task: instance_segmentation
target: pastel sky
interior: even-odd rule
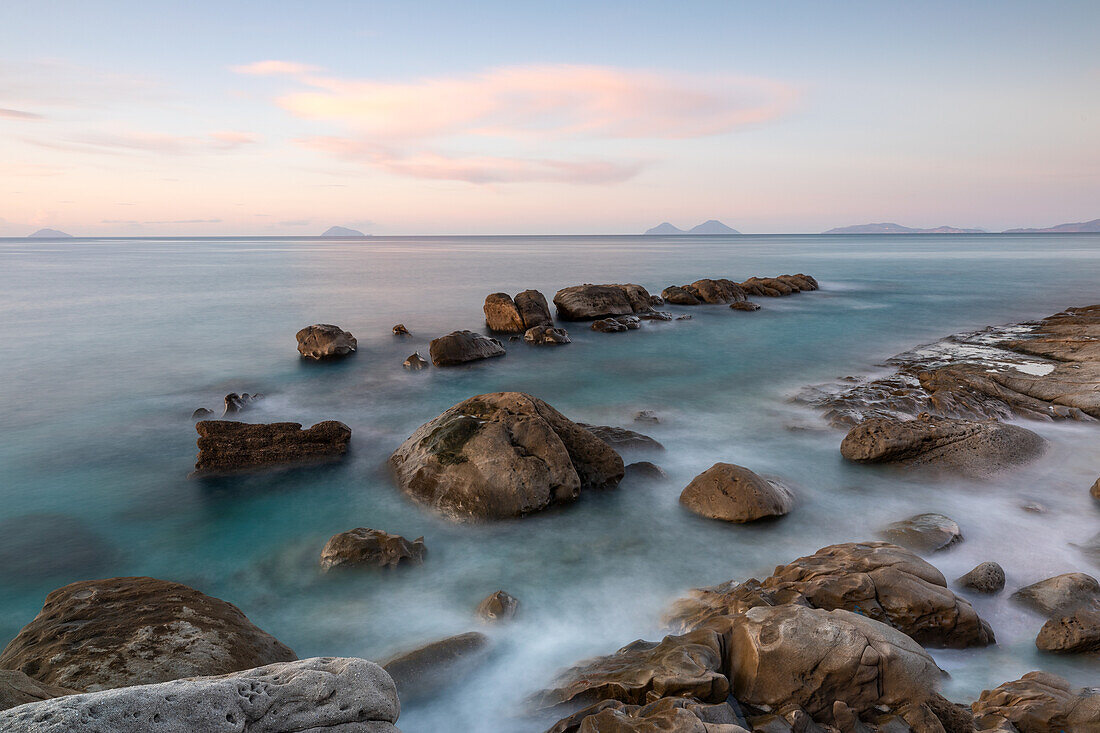
[[[1100,1],[898,2],[674,2],[408,2],[121,2],[26,0],[0,4],[0,236],[21,236],[44,226],[79,235],[314,235],[337,223],[377,234],[637,233],[666,219],[685,228],[714,217],[745,232],[817,232],[836,226],[886,220],[919,227],[949,225],[997,230],[1100,218]]]

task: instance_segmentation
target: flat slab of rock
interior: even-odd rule
[[[379,530],[360,527],[337,534],[330,538],[322,550],[320,563],[322,570],[329,570],[336,567],[395,567],[403,563],[412,564],[421,564],[426,550],[423,536],[411,541],[399,535],[392,534]]]
[[[437,367],[446,366],[454,366],[484,359],[503,356],[506,352],[500,341],[468,330],[462,330],[431,340],[429,347],[429,353],[432,361]]]
[[[727,463],[717,463],[694,478],[681,493],[679,502],[694,513],[707,518],[736,523],[742,523],[782,516],[788,513],[793,505],[793,496],[787,488],[778,482],[768,480],[743,467]]]
[[[317,360],[346,357],[357,350],[357,341],[353,335],[332,324],[315,324],[301,329],[296,335],[298,350],[302,357]]]
[[[145,577],[125,577],[72,583],[48,594],[41,612],[0,652],[0,668],[18,670],[43,683],[75,690],[94,691],[203,675],[222,674],[297,658],[290,649],[251,623],[237,607],[181,584]]]
[[[1026,674],[1018,680],[1007,682],[991,690],[985,690],[972,705],[977,730],[1004,730],[1003,723],[1009,723],[1022,733],[1051,733],[1070,732],[1091,733],[1100,729],[1100,692],[1096,689],[1073,689],[1065,679],[1047,672],[1035,671]]]
[[[347,451],[352,429],[340,421],[324,421],[304,430],[298,422],[254,424],[221,420],[205,420],[196,424],[199,452],[195,466],[196,474],[230,472],[285,464],[331,460],[343,456]]]
[[[477,632],[468,632],[427,644],[412,651],[395,656],[383,664],[383,668],[392,678],[402,700],[415,700],[434,696],[441,690],[454,683],[486,660],[490,650],[489,637]]]
[[[74,690],[44,683],[29,677],[19,670],[0,669],[0,711],[29,703],[38,702],[66,695],[77,694]]]
[[[582,423],[577,423],[577,425],[587,430],[616,450],[634,449],[641,450],[664,450],[664,446],[656,440],[649,436],[639,432],[616,426],[605,426]]]
[[[1040,436],[1022,427],[994,422],[982,422],[925,416],[914,420],[904,420],[888,418],[871,418],[852,428],[841,443],[841,455],[848,460],[860,463],[890,463],[909,466],[927,466],[972,475],[985,475],[1035,459],[1044,452],[1045,442]]]
[[[996,562],[987,561],[980,564],[967,573],[956,580],[959,585],[983,593],[990,594],[1000,592],[1005,587],[1006,577],[1003,568]]]
[[[377,664],[357,658],[316,658],[265,666],[224,676],[200,677],[54,698],[0,712],[0,728],[7,733],[238,733],[245,730],[267,733],[394,733],[400,707],[393,681]]]
[[[884,528],[880,534],[887,541],[921,552],[932,552],[944,549],[964,540],[961,531],[955,521],[944,515],[936,513],[923,513],[891,524]]]
[[[556,293],[553,300],[560,318],[571,321],[595,320],[647,311],[652,309],[654,299],[642,286],[634,284],[613,284],[595,285],[587,284],[564,288]]]
[[[521,516],[576,499],[582,491],[615,487],[625,474],[621,457],[607,444],[539,399],[523,393],[506,392],[480,395],[461,402],[419,428],[389,458],[400,488],[409,496],[449,519],[498,519]]]
[[[1043,580],[1015,591],[1012,595],[1013,600],[1028,606],[1051,618],[1058,618],[1070,613],[1081,607],[1094,605],[1100,603],[1100,583],[1092,576],[1082,573],[1067,573]]]
[[[819,284],[813,277],[803,274],[783,275],[775,277],[752,277],[738,285],[749,295],[775,297],[788,295],[804,291],[813,291],[819,289]]]

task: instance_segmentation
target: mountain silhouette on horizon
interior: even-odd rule
[[[1045,228],[1022,228],[1005,230],[1005,233],[1100,233],[1100,218],[1085,222],[1067,223]]]
[[[675,226],[668,222],[664,222],[644,232],[644,235],[656,235],[715,234],[738,235],[742,233],[734,229],[715,219],[711,219],[685,231]]]
[[[370,236],[358,230],[340,226],[332,226],[322,234],[320,236],[324,238],[357,237],[363,237]]]
[[[46,238],[53,239],[72,238],[72,235],[61,231],[49,228],[43,228],[29,235],[28,238]]]
[[[984,230],[961,228],[946,226],[926,229],[906,227],[895,223],[883,222],[834,228],[822,233],[825,234],[952,234],[975,233],[988,233]]]

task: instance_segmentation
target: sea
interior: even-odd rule
[[[139,574],[177,581],[230,602],[301,656],[354,656],[379,660],[448,635],[479,630],[492,639],[489,657],[428,700],[405,702],[399,728],[416,731],[542,731],[555,717],[530,714],[526,699],[578,660],[666,634],[660,618],[670,602],[692,587],[769,575],[774,567],[833,543],[874,539],[886,524],[922,512],[940,512],[959,522],[964,541],[927,557],[950,581],[987,559],[1001,563],[1009,577],[1007,591],[989,598],[961,591],[993,627],[999,643],[984,649],[930,651],[947,673],[943,692],[959,702],[1035,668],[1053,671],[1080,685],[1100,680],[1100,657],[1043,655],[1033,645],[1043,619],[1009,600],[1011,590],[1064,571],[1100,573],[1100,505],[1088,493],[1100,472],[1100,424],[1028,421],[1052,446],[1041,460],[982,481],[847,464],[837,451],[844,433],[796,398],[807,386],[881,374],[888,357],[953,333],[1041,318],[1069,307],[1100,302],[1100,234],[1019,235],[896,235],[387,237],[347,240],[295,238],[1,239],[0,255],[0,646],[35,616],[49,591],[75,580]],[[413,503],[395,487],[386,458],[417,427],[468,396],[507,389],[532,393],[576,421],[631,428],[653,436],[665,449],[625,451],[625,461],[652,460],[669,478],[585,495],[573,504],[514,521],[453,524]],[[505,340],[506,356],[461,367],[406,371],[401,362],[415,351],[426,357],[430,340],[457,329],[485,330],[482,304],[487,293],[539,289],[550,299],[559,288],[582,283],[639,282],[653,292],[706,277],[743,278],[810,273],[822,289],[781,298],[758,298],[760,312],[738,312],[723,306],[666,307],[691,320],[648,321],[638,330],[606,335],[568,322],[571,345],[539,348]],[[353,430],[349,455],[340,463],[212,479],[190,477],[196,455],[195,408],[217,411],[228,392],[264,394],[240,419],[251,422],[341,420]],[[792,513],[777,521],[735,526],[692,516],[677,501],[690,478],[721,460],[782,480],[796,495]],[[320,573],[319,552],[330,536],[359,526],[426,539],[425,563],[389,571]],[[358,337],[358,353],[338,363],[306,363],[296,352],[295,332],[312,323],[335,323]],[[473,614],[479,600],[501,588],[520,600],[515,622],[485,627]],[[642,409],[655,412],[658,424],[635,423]],[[391,335],[399,322],[413,335]]]

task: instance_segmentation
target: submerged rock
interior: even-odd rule
[[[985,690],[972,705],[977,730],[1006,730],[1005,723],[1009,724],[1021,733],[1054,733],[1069,732],[1090,733],[1100,729],[1100,692],[1095,688],[1074,690],[1065,679],[1047,672],[1035,671],[1026,674],[1018,680],[1007,682],[992,690]]]
[[[519,312],[526,330],[545,325],[552,326],[553,321],[548,304],[544,295],[536,290],[525,290],[515,296],[514,302]]]
[[[199,452],[195,468],[196,474],[226,472],[291,463],[310,462],[338,458],[346,453],[351,434],[351,429],[339,421],[324,421],[304,430],[299,423],[252,424],[222,420],[206,420],[196,424]]]
[[[497,357],[505,355],[505,349],[499,340],[467,330],[453,332],[445,336],[434,339],[430,342],[429,351],[432,362],[438,367],[458,365],[483,359]]]
[[[245,410],[254,402],[263,398],[263,394],[253,394],[245,393],[241,394],[233,393],[228,393],[224,399],[224,408],[223,417],[237,414]]]
[[[928,466],[974,475],[983,475],[1032,460],[1043,452],[1046,442],[1033,432],[1017,426],[993,422],[979,422],[923,415],[917,420],[902,420],[887,418],[870,418],[850,430],[840,446],[843,458],[860,463],[893,463],[911,466]]]
[[[418,371],[423,369],[429,365],[429,362],[420,356],[418,352],[415,352],[407,358],[403,363],[403,367],[408,370]]]
[[[392,679],[374,662],[348,658],[316,658],[264,666],[221,676],[207,676],[59,697],[0,712],[0,727],[7,733],[193,733],[238,733],[245,730],[269,733],[298,733],[327,731],[353,733],[398,733],[395,724],[400,707]]]
[[[636,449],[653,450],[664,450],[664,446],[651,437],[635,431],[620,427],[595,425],[583,423],[577,423],[577,425],[587,430],[616,450]]]
[[[1006,581],[1005,573],[1002,567],[995,562],[983,562],[955,581],[960,585],[982,593],[991,594],[1000,592],[1004,588]]]
[[[651,481],[663,480],[668,478],[667,473],[658,465],[648,461],[640,461],[626,465],[625,470],[625,478],[632,479]]]
[[[215,415],[214,411],[207,408],[200,407],[195,410],[192,414],[192,420],[200,420],[205,419],[211,417]]]
[[[1049,617],[1055,618],[1066,615],[1081,607],[1100,603],[1100,584],[1092,576],[1082,573],[1067,573],[1046,579],[1020,589],[1011,595],[1013,600],[1028,606]]]
[[[301,329],[296,335],[298,350],[302,357],[317,360],[337,358],[346,356],[356,351],[357,342],[353,335],[332,324],[316,324]]]
[[[732,302],[729,307],[735,310],[746,311],[751,312],[760,310],[762,308],[759,304],[746,300]]]
[[[573,321],[582,320],[594,320],[652,310],[653,298],[642,286],[634,284],[617,284],[595,285],[586,284],[562,289],[557,292],[553,300],[560,318]]]
[[[478,632],[468,632],[427,644],[412,651],[397,655],[384,663],[383,668],[392,678],[401,700],[406,701],[421,699],[435,696],[442,690],[460,680],[483,663],[488,657],[490,646],[488,637]]]
[[[495,622],[510,621],[515,617],[519,604],[518,599],[502,590],[498,590],[481,601],[477,608],[477,615],[486,621]]]
[[[26,704],[50,699],[67,695],[76,694],[76,691],[70,689],[43,683],[28,676],[21,671],[0,669],[0,711]]]
[[[660,420],[657,414],[652,410],[641,410],[634,414],[634,421],[637,422],[655,424],[659,424]]]
[[[615,487],[624,475],[624,465],[618,454],[596,436],[564,417],[545,402],[524,393],[506,392],[480,395],[459,403],[420,428],[389,457],[400,487],[409,496],[450,519],[496,519],[519,516],[575,500],[582,491]]]
[[[146,577],[128,577],[72,583],[48,594],[41,612],[0,652],[0,668],[18,670],[43,683],[78,690],[89,691],[139,685],[201,675],[222,674],[297,658],[291,650],[251,623],[237,607],[180,584]]]
[[[917,551],[932,552],[944,549],[964,540],[957,522],[944,515],[935,513],[924,513],[888,525],[881,533],[882,538],[894,543]]]
[[[603,333],[625,332],[629,329],[626,324],[614,318],[605,318],[593,322],[591,326],[592,330]]]
[[[493,293],[486,297],[483,308],[488,328],[493,331],[507,333],[523,333],[526,329],[523,318],[511,297],[506,293]]]
[[[694,513],[707,518],[736,523],[744,523],[766,518],[782,516],[789,512],[793,504],[793,497],[790,491],[780,483],[768,480],[743,467],[726,463],[716,463],[712,467],[695,477],[681,493],[679,502]]]
[[[524,335],[524,341],[529,344],[536,345],[558,345],[567,344],[571,342],[566,329],[544,324],[534,326],[527,330]]]
[[[395,567],[403,563],[421,564],[426,550],[423,536],[411,541],[401,536],[378,530],[361,527],[337,534],[330,538],[322,550],[320,560],[322,570],[329,570],[335,567],[365,566],[372,567]]]
[[[410,331],[402,324],[398,324],[393,327],[392,332],[394,336],[402,336],[411,335]]]

